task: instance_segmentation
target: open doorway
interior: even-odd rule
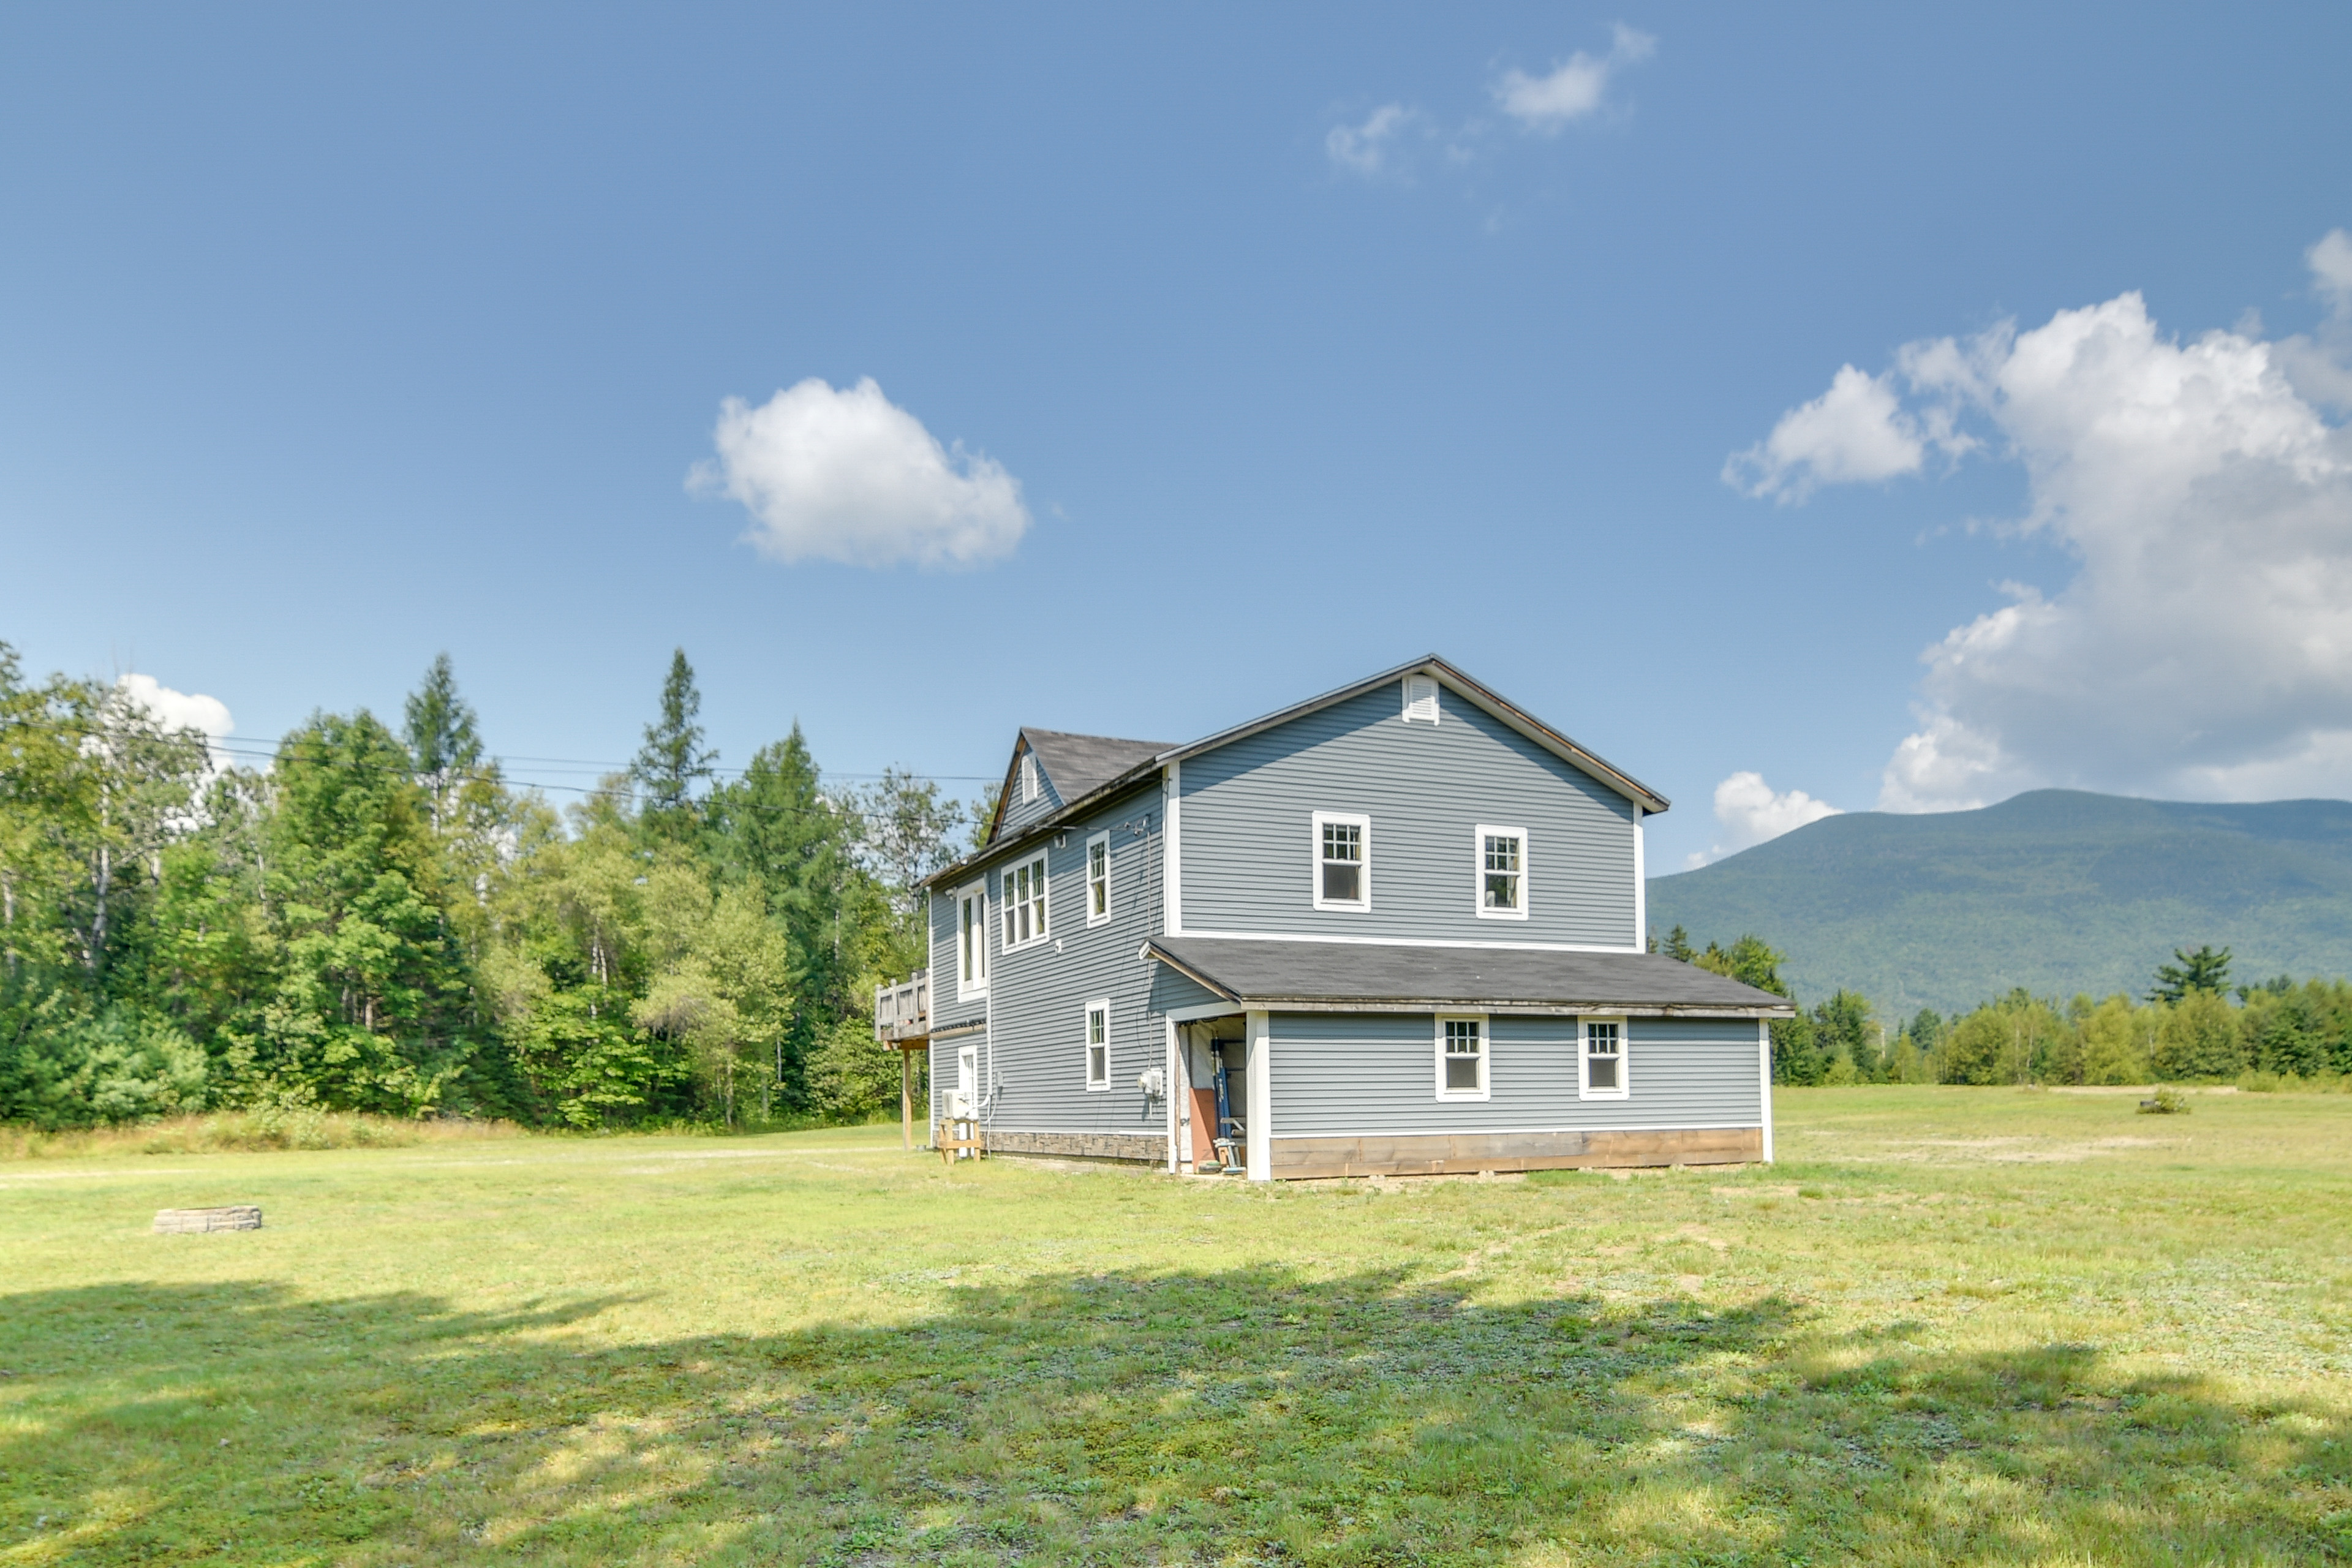
[[[1245,1016],[1236,1014],[1183,1025],[1179,1031],[1181,1065],[1184,1073],[1187,1113],[1181,1157],[1195,1174],[1241,1174],[1245,1173],[1248,1117]]]

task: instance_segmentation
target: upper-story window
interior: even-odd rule
[[[1432,677],[1416,675],[1407,677],[1403,683],[1403,720],[1407,722],[1422,721],[1435,724],[1440,721],[1438,682]]]
[[[1003,931],[1003,945],[1008,951],[1045,939],[1048,934],[1048,912],[1046,859],[1043,854],[1001,870],[1001,904]]]
[[[1034,753],[1024,752],[1020,763],[1020,782],[1022,799],[1024,804],[1037,802],[1042,793],[1037,765]]]
[[[1109,835],[1108,831],[1091,836],[1087,842],[1087,923],[1091,926],[1108,921],[1110,917],[1110,883]]]
[[[1318,812],[1312,814],[1315,860],[1314,907],[1319,910],[1361,910],[1370,908],[1370,828],[1368,816]]]
[[[957,930],[957,980],[959,999],[986,995],[988,957],[986,944],[987,900],[984,882],[961,890],[956,899]]]
[[[1528,835],[1523,828],[1481,824],[1474,829],[1474,853],[1475,859],[1476,914],[1485,919],[1526,920],[1528,913]]]
[[[1582,1026],[1580,1095],[1586,1099],[1624,1099],[1629,1095],[1623,1023],[1616,1020],[1586,1020]]]

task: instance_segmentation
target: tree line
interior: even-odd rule
[[[700,698],[685,652],[675,654],[636,759],[562,809],[505,779],[444,656],[434,662],[394,727],[367,711],[317,714],[277,743],[265,766],[224,766],[201,733],[167,727],[120,686],[63,677],[26,679],[16,651],[0,642],[0,1120],[63,1128],[225,1107],[306,1106],[406,1117],[457,1114],[578,1128],[861,1117],[897,1102],[898,1061],[871,1037],[871,989],[927,962],[919,881],[954,857],[978,811],[943,796],[934,782],[894,771],[865,787],[828,788],[797,726],[723,777],[698,718]]]
[[[2113,1085],[2231,1080],[2251,1072],[2285,1079],[2317,1079],[2352,1074],[2352,983],[2315,978],[2299,983],[2287,976],[2232,985],[2232,952],[2207,944],[2158,967],[2147,993],[2056,1000],[2018,988],[1949,1019],[1927,1008],[1888,1026],[1864,995],[1842,988],[1790,1020],[1770,1024],[1774,1082],[1799,1086],[1873,1083]],[[1699,951],[1678,924],[1651,949],[1795,1001],[1778,972],[1786,956],[1752,934]]]

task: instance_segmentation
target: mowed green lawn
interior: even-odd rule
[[[0,1166],[0,1563],[2255,1563],[2352,1557],[2352,1096],[2196,1096],[2190,1116],[2136,1116],[2132,1097],[1942,1089],[1784,1091],[1777,1168],[1282,1187],[995,1161],[946,1170],[881,1128],[750,1140],[540,1140],[341,1152],[16,1161]],[[155,1237],[155,1208],[260,1203],[262,1232]]]

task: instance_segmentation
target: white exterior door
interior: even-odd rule
[[[956,1087],[949,1097],[947,1113],[950,1120],[976,1116],[978,1077],[978,1049],[976,1046],[963,1046],[957,1050]],[[957,1159],[972,1158],[971,1150],[957,1150]],[[963,1129],[950,1128],[950,1136],[961,1136]]]

